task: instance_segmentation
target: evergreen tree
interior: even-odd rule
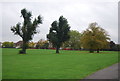
[[[65,41],[67,41],[70,37],[68,33],[69,33],[70,29],[70,27],[68,23],[67,19],[62,16],[60,16],[59,21],[55,21],[51,24],[51,28],[50,29],[49,34],[47,34],[47,37],[48,39],[53,45],[56,49],[56,53],[59,53],[59,49]]]

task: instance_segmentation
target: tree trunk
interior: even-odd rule
[[[59,52],[59,47],[57,45],[56,50],[57,55]]]
[[[26,54],[26,43],[23,42],[23,47],[22,48],[23,54]]]
[[[89,52],[91,53],[94,53],[94,50],[92,49],[91,48]]]
[[[97,49],[97,53],[99,53],[99,49]]]
[[[27,42],[23,41],[22,50],[21,49],[19,53],[22,54],[26,54]]]

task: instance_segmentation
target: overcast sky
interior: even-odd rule
[[[10,28],[16,24],[16,23],[24,21],[23,20],[21,16],[21,9],[26,8],[27,10],[32,12],[33,18],[38,17],[36,16],[41,15],[43,18],[43,24],[39,25],[40,26],[38,29],[40,32],[34,36],[33,40],[32,41],[36,42],[41,39],[46,39],[46,34],[48,34],[49,30],[50,26],[51,28],[51,24],[54,20],[58,20],[61,15],[63,15],[66,19],[67,17],[68,22],[71,27],[71,30],[76,30],[80,32],[81,32],[87,28],[88,28],[88,25],[93,22],[97,22],[100,26],[106,30],[110,36],[111,40],[116,42],[117,44],[118,42],[118,0],[35,0],[26,1],[22,0],[18,2],[19,1],[14,0],[10,2],[9,2],[6,0],[5,0],[0,3],[0,26],[2,29],[2,33],[0,33],[1,36],[2,34],[2,39],[0,39],[0,40],[5,41],[11,41],[16,42],[22,39],[18,36],[16,36],[11,32]]]

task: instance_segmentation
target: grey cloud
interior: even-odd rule
[[[37,41],[42,38],[42,39],[46,39],[46,35],[49,31],[50,26],[51,24],[54,20],[58,20],[59,16],[62,15],[66,18],[67,18],[69,23],[71,27],[71,29],[80,31],[81,32],[87,28],[89,24],[89,23],[93,22],[97,22],[100,26],[107,30],[111,36],[111,39],[117,43],[118,37],[117,39],[118,31],[117,33],[118,26],[117,17],[118,19],[117,8],[117,1],[119,0],[107,0],[106,2],[103,0],[98,0],[98,2],[95,1],[97,0],[91,0],[93,1],[89,2],[86,0],[85,1],[77,0],[42,0],[38,2],[30,2],[32,1],[27,2],[23,2],[17,3],[19,2],[11,3],[2,3],[2,27],[3,31],[7,31],[6,32],[2,32],[3,36],[3,41],[7,41],[5,40],[12,41],[17,41],[21,40],[19,36],[14,36],[12,32],[10,31],[10,27],[14,25],[18,22],[21,22],[22,20],[22,18],[20,18],[20,10],[23,8],[25,8],[32,12],[33,16],[33,18],[39,15],[40,13],[43,17],[43,23],[39,28],[40,33],[35,35],[33,39],[33,41]]]

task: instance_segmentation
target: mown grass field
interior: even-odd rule
[[[104,51],[103,53],[103,51],[98,54],[99,53],[90,53],[87,51],[65,51],[61,50],[60,53],[61,54],[55,54],[55,50],[37,49],[29,49],[27,50],[27,54],[23,55],[18,54],[18,51],[21,49],[11,49],[6,48],[2,49],[2,66],[3,70],[2,77],[4,79],[81,79],[91,74],[92,73],[109,66],[118,62],[118,52]]]

